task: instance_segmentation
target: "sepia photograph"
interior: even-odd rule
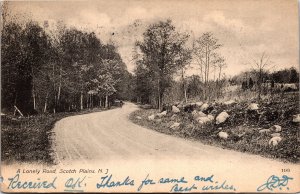
[[[194,193],[293,193],[300,192],[300,120],[299,87],[299,8],[297,0],[113,0],[72,0],[52,1],[1,1],[1,169],[0,184],[2,193],[31,193],[52,192],[75,193],[90,192],[97,193],[108,192],[145,193],[154,192],[175,193],[179,192]]]

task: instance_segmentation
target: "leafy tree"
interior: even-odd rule
[[[22,112],[31,113],[36,107],[36,89],[35,84],[39,81],[36,79],[40,71],[41,67],[48,61],[48,50],[50,46],[49,40],[43,29],[36,23],[30,21],[24,27],[14,22],[7,23],[4,27],[2,35],[1,53],[2,55],[2,99],[9,98],[4,107],[11,109],[15,104]]]
[[[180,56],[185,52],[185,44],[187,41],[189,36],[186,34],[182,34],[177,32],[172,24],[171,20],[161,21],[150,25],[146,31],[143,35],[143,41],[136,42],[136,46],[138,47],[141,52],[141,57],[140,61],[146,68],[151,75],[152,80],[158,83],[150,85],[157,90],[157,94],[158,108],[162,110],[163,97],[167,87],[169,87],[170,81],[175,72],[180,68],[180,64],[182,64],[187,61]]]

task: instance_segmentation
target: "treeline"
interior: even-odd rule
[[[37,22],[29,21],[25,23],[21,23],[11,20],[4,23],[1,36],[1,101],[2,111],[7,112],[13,112],[16,106],[23,114],[29,114],[45,112],[71,111],[98,106],[103,106],[108,107],[111,102],[117,98],[130,101],[133,97],[131,93],[133,76],[129,73],[116,48],[113,44],[103,44],[95,34],[94,32],[87,32],[74,28],[66,28],[62,23],[58,23],[55,30],[49,31],[46,26],[41,27]]]
[[[289,68],[287,68],[280,70],[272,72],[266,71],[264,71],[260,74],[262,74],[262,83],[270,82],[279,83],[298,83],[299,81],[299,72],[293,67]],[[249,71],[243,72],[238,75],[231,77],[233,78],[229,78],[230,85],[241,85],[246,82],[248,83],[252,81],[252,85],[258,84],[259,78],[258,73],[256,70],[253,70]]]

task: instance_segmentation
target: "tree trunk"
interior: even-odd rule
[[[59,103],[61,94],[62,78],[62,66],[60,66],[59,73],[59,84],[58,89],[57,100]]]
[[[80,99],[80,109],[83,110],[83,92],[81,90]]]
[[[48,97],[49,93],[47,92],[44,106],[44,114],[47,110]]]
[[[184,92],[185,101],[187,104],[187,89],[185,87]]]
[[[105,102],[105,108],[108,108],[108,95],[106,93]]]
[[[32,93],[33,99],[33,107],[35,111],[36,109],[36,98],[34,86],[33,87]]]
[[[86,108],[90,108],[89,105],[89,93],[86,99]]]

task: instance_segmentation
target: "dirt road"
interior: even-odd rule
[[[253,155],[206,145],[198,142],[183,139],[159,133],[155,131],[133,124],[128,118],[130,113],[138,109],[136,105],[127,102],[123,107],[103,112],[74,116],[63,119],[56,124],[54,130],[55,134],[54,141],[54,147],[56,155],[56,161],[58,165],[65,169],[67,165],[70,168],[109,168],[110,172],[114,172],[119,176],[125,176],[129,175],[141,178],[150,173],[152,177],[158,177],[163,175],[171,177],[198,175],[213,175],[219,179],[224,179],[235,182],[238,186],[240,191],[253,191],[271,175],[275,174],[279,176],[285,174],[292,176],[296,179],[290,184],[290,188],[297,189],[297,183],[300,178],[299,164],[289,164]],[[291,171],[286,173],[281,169],[288,169]]]
[[[79,161],[83,162],[87,162],[91,160],[98,160],[131,159],[175,159],[200,159],[203,161],[214,161],[241,162],[250,163],[253,161],[262,160],[267,163],[275,164],[279,162],[257,156],[201,144],[201,143],[183,139],[159,133],[153,130],[147,129],[132,123],[129,119],[129,114],[138,109],[136,105],[127,102],[123,107],[102,112],[73,116],[63,119],[56,124],[54,130],[55,134],[55,146],[57,162]]]

